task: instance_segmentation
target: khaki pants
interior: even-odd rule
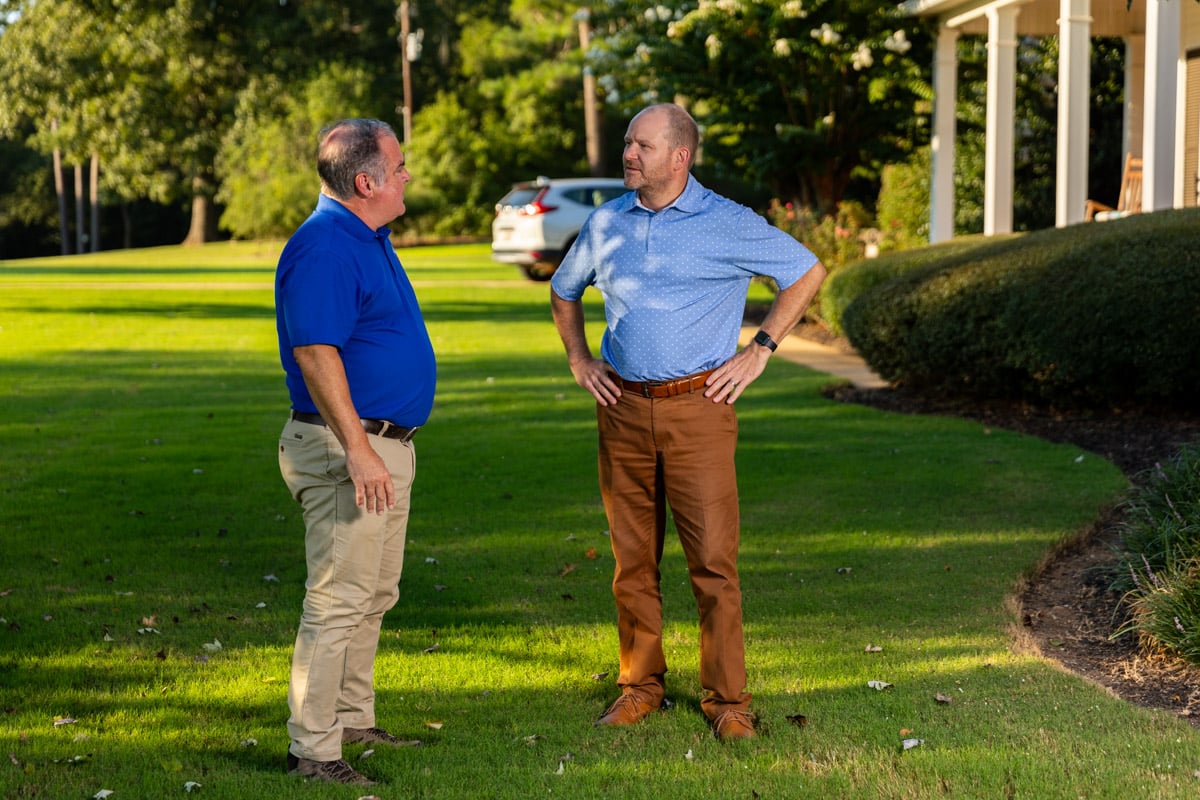
[[[620,650],[619,686],[625,691],[633,690],[651,702],[662,701],[666,666],[662,645],[662,606],[659,569],[664,543],[667,505],[671,510],[687,562],[699,614],[700,682],[706,693],[701,706],[711,720],[730,708],[746,709],[752,697],[746,692],[741,595],[736,562],[739,542],[739,511],[734,458],[737,440],[737,420],[733,407],[704,397],[701,390],[663,399],[648,399],[626,391],[615,405],[598,407],[600,483],[616,562],[613,589],[617,607]]]
[[[306,593],[293,657],[289,690],[291,754],[322,762],[341,758],[342,729],[375,727],[373,671],[383,614],[396,603],[403,562],[411,487],[416,466],[412,444],[370,435],[371,444],[389,467],[396,489],[396,507],[384,514],[367,513],[355,505],[355,490],[347,471],[344,451],[334,435],[325,427],[289,420],[280,436],[279,465],[286,484],[303,509],[307,570]]]

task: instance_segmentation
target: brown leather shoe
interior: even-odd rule
[[[600,718],[595,721],[594,726],[614,726],[631,725],[641,720],[652,712],[657,711],[659,707],[641,699],[636,693],[628,692],[620,695]]]
[[[754,726],[754,716],[743,709],[729,709],[718,716],[712,723],[715,735],[723,742],[741,739],[753,738],[757,735]]]

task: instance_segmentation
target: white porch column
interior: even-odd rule
[[[1180,53],[1180,3],[1176,0],[1147,0],[1145,47],[1145,91],[1143,153],[1144,163],[1143,196],[1143,212],[1172,208],[1174,196],[1175,171],[1174,166],[1177,102],[1178,68]]]
[[[954,235],[955,198],[954,193],[957,86],[957,45],[959,31],[941,26],[937,38],[933,71],[934,97],[931,146],[931,171],[929,240],[931,244],[951,239]]]
[[[1083,222],[1088,191],[1091,0],[1061,0],[1059,27],[1060,46],[1059,53],[1058,124],[1056,179],[1056,227]]]
[[[985,170],[984,235],[1011,233],[1013,224],[1014,150],[1016,22],[1019,8],[1015,6],[987,9],[988,28],[986,137]]]

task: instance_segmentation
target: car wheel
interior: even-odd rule
[[[526,276],[531,280],[542,282],[550,280],[558,265],[556,262],[540,261],[533,264],[522,264],[521,267]]]

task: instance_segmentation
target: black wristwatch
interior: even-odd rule
[[[754,343],[767,348],[774,353],[778,345],[765,331],[760,329],[755,336],[753,340]]]

